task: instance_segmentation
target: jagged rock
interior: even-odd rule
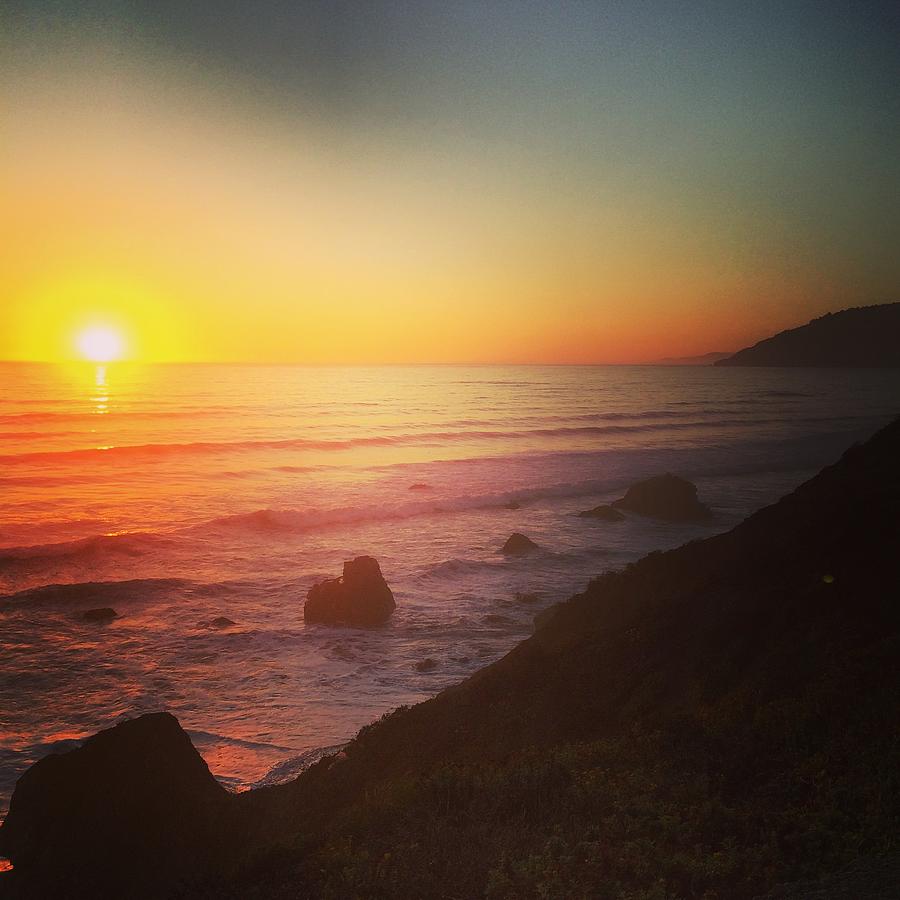
[[[393,595],[382,575],[378,562],[372,557],[362,556],[344,563],[341,577],[320,582],[310,589],[304,607],[304,619],[308,622],[338,623],[358,625],[369,625],[382,624],[390,617],[396,606]]]
[[[173,885],[220,870],[230,854],[225,837],[228,808],[233,798],[217,783],[175,718],[167,713],[154,713],[130,720],[90,737],[82,746],[63,754],[52,754],[37,762],[18,779],[7,818],[0,829],[0,854],[11,859],[15,868],[3,878],[9,880],[11,897],[167,897]]]
[[[622,521],[626,518],[621,512],[609,505],[598,505],[592,509],[583,511],[578,513],[578,517],[595,519],[610,522],[617,522]]]
[[[613,502],[612,507],[626,509],[642,515],[675,521],[687,521],[707,519],[711,517],[711,510],[697,499],[697,487],[691,482],[681,477],[668,473],[643,480],[630,486],[624,497]]]
[[[110,621],[118,617],[118,613],[113,608],[107,607],[89,609],[83,612],[82,617],[85,621],[92,622],[103,622]]]
[[[228,628],[236,625],[237,623],[227,617],[221,616],[210,621],[209,626],[216,628]]]
[[[524,556],[536,551],[540,548],[533,541],[523,534],[519,533],[513,533],[507,540],[503,546],[501,551],[504,555],[513,556]]]

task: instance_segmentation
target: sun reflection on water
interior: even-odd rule
[[[95,414],[104,415],[109,412],[109,387],[107,379],[107,366],[102,364],[98,364],[95,369],[94,378],[94,390],[91,399]]]

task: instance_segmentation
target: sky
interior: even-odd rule
[[[369,2],[6,2],[0,14],[0,359],[63,359],[77,353],[78,337],[87,328],[110,328],[134,359],[329,363],[621,363],[732,350],[827,311],[900,299],[900,13],[896,4],[857,2]]]

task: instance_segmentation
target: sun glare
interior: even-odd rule
[[[79,352],[86,359],[97,363],[109,362],[120,358],[123,352],[123,341],[121,335],[116,331],[110,328],[102,326],[94,326],[83,330],[76,336],[76,344]]]

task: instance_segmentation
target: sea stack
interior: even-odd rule
[[[623,498],[613,502],[612,507],[624,509],[643,515],[673,521],[698,521],[708,519],[712,516],[710,508],[698,500],[696,487],[691,481],[669,473],[662,475],[651,477],[631,485]]]
[[[525,535],[521,533],[513,533],[507,540],[503,546],[501,551],[504,555],[511,556],[524,556],[533,553],[539,549],[538,545]]]
[[[377,560],[369,556],[361,556],[343,563],[343,576],[321,582],[313,586],[308,593],[304,608],[304,621],[334,624],[365,625],[378,625],[388,621],[396,606],[393,595],[382,574]]]

